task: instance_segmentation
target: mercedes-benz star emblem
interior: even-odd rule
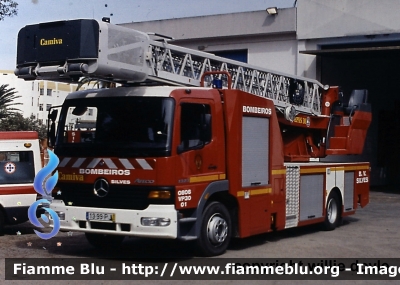
[[[99,197],[104,197],[108,194],[109,190],[109,186],[108,182],[104,179],[100,178],[102,179],[98,179],[94,184],[94,194]]]

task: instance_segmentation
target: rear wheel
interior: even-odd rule
[[[107,250],[116,246],[118,246],[121,244],[125,237],[124,236],[116,235],[99,234],[91,233],[85,233],[86,238],[91,245],[99,249],[106,250]]]
[[[224,205],[218,202],[211,202],[206,208],[203,213],[201,223],[201,228],[200,235],[197,241],[198,246],[201,255],[206,256],[214,256],[222,254],[225,252],[229,244],[231,237],[231,220],[229,212]]]
[[[326,208],[326,215],[324,224],[325,230],[334,230],[339,224],[341,215],[340,210],[340,206],[339,201],[340,201],[336,192],[331,192],[331,193],[328,198]]]

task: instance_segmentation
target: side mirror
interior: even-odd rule
[[[75,107],[72,112],[73,115],[77,116],[81,116],[87,111],[87,107],[85,106],[77,106],[79,107]]]
[[[58,114],[58,110],[53,110],[50,114],[49,112],[48,119],[49,119],[53,122],[55,122],[56,119]]]
[[[211,125],[211,114],[204,114],[202,118],[201,138],[201,140],[204,142],[202,143],[206,143],[210,141],[212,136]]]

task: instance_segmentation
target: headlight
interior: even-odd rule
[[[169,191],[161,190],[163,191],[155,190],[154,191],[150,191],[148,197],[150,199],[170,199],[171,197],[171,192]]]
[[[161,227],[169,226],[170,224],[170,219],[166,218],[147,217],[142,217],[144,218],[141,218],[141,224],[144,226],[163,226]]]

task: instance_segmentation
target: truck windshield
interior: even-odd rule
[[[71,155],[71,149],[74,155],[90,155],[94,151],[93,155],[120,156],[165,156],[170,154],[174,103],[172,98],[148,97],[118,97],[116,98],[91,98],[66,100],[61,113],[56,146],[56,150],[60,154]]]

